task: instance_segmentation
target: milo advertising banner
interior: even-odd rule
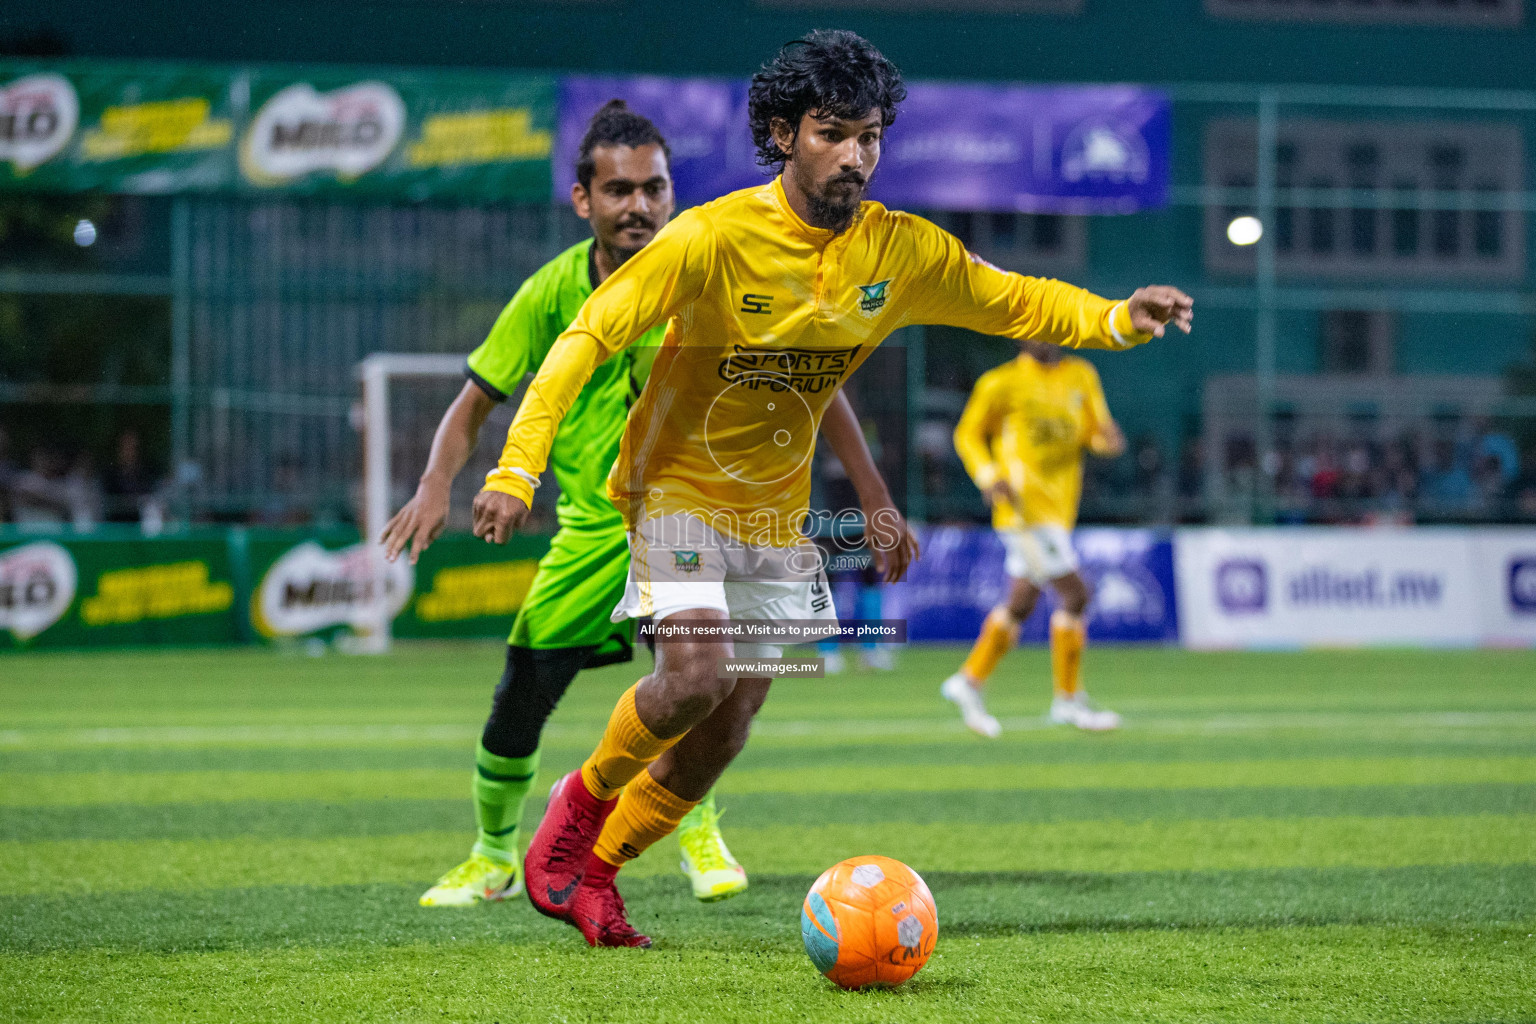
[[[128,530],[31,538],[12,531],[0,533],[0,651],[64,647],[199,645],[337,638],[369,630],[380,585],[395,635],[404,638],[505,637],[549,543],[544,537],[516,537],[505,546],[489,546],[465,534],[441,537],[413,568],[405,558],[389,566],[378,583],[368,554],[354,531],[292,531],[231,529],[199,531],[184,537],[145,539]]]
[[[0,541],[0,648],[127,646],[230,643],[240,639],[233,616],[235,593],[227,542],[222,534],[163,540],[82,538]]]
[[[514,537],[506,546],[491,546],[466,535],[440,537],[413,568],[405,557],[387,565],[382,581],[376,581],[370,554],[350,530],[321,534],[252,534],[247,546],[253,573],[248,615],[255,638],[272,641],[311,636],[329,638],[370,629],[380,586],[396,637],[411,638],[499,636],[508,632],[548,543],[545,537]]]
[[[232,181],[234,125],[229,75],[184,68],[144,67],[122,72],[106,66],[61,65],[57,67],[0,63],[0,185],[62,191],[102,190],[154,194],[216,189]]]
[[[556,79],[546,75],[378,72],[333,67],[246,69],[154,64],[0,60],[0,188],[161,194],[224,191],[349,195],[371,199],[541,202],[548,198],[556,115]]]
[[[465,199],[542,201],[548,198],[555,123],[555,80],[546,76],[373,76],[337,70],[305,72],[259,72],[249,79],[249,117],[242,129],[238,147],[238,165],[242,184],[250,189],[399,196],[410,199],[453,197]]]

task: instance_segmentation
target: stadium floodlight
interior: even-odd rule
[[[376,353],[365,358],[358,367],[362,382],[362,425],[364,437],[363,542],[369,555],[374,585],[371,589],[372,605],[368,629],[355,648],[362,653],[384,653],[389,650],[391,638],[391,617],[385,585],[386,565],[383,545],[377,541],[391,515],[391,470],[392,436],[390,412],[390,386],[393,381],[406,378],[447,378],[462,380],[464,372],[463,355],[428,353]]]
[[[1227,237],[1232,244],[1238,246],[1247,246],[1257,243],[1263,236],[1263,224],[1257,217],[1250,215],[1243,215],[1233,219],[1227,227]]]

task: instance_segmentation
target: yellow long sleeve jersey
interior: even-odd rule
[[[955,446],[968,472],[983,491],[1000,479],[1009,484],[1019,501],[995,503],[992,520],[997,529],[1050,525],[1071,529],[1075,525],[1081,493],[1083,448],[1092,445],[1112,423],[1097,372],[1089,361],[1069,355],[1050,366],[1025,354],[980,376],[954,433]]]
[[[811,457],[822,414],[839,388],[886,335],[908,324],[948,324],[1015,338],[1036,338],[1071,347],[1123,348],[1149,340],[1134,330],[1124,303],[1114,303],[1067,284],[1005,272],[968,253],[956,238],[921,218],[865,201],[851,227],[839,234],[809,226],[793,212],[778,179],[682,213],[597,288],[545,358],[511,425],[498,468],[488,474],[485,487],[529,500],[546,463],[555,429],[595,368],[658,323],[671,320],[644,392],[630,413],[607,490],[631,528],[650,517],[691,512],[737,539],[785,548],[799,543],[810,491]]]

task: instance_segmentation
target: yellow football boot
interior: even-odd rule
[[[681,855],[681,869],[689,879],[694,897],[703,902],[714,902],[726,899],[744,891],[748,886],[747,873],[731,854],[719,830],[719,816],[711,794],[683,819],[677,832]]]
[[[501,901],[520,894],[523,890],[520,865],[497,862],[479,853],[473,853],[470,858],[448,872],[420,897],[419,904],[424,907],[465,907],[484,901]]]

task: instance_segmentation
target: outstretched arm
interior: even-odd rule
[[[699,297],[713,265],[714,247],[713,228],[707,217],[696,210],[686,212],[662,229],[651,243],[621,266],[590,296],[573,322],[557,339],[529,387],[510,427],[501,458],[474,502],[474,535],[501,544],[523,523],[560,423],[598,365]]]
[[[906,521],[894,504],[886,484],[874,462],[856,415],[841,388],[822,417],[821,430],[846,472],[858,495],[865,521],[865,541],[872,551],[877,566],[886,582],[899,582],[904,578],[907,568],[919,556],[919,546]]]
[[[474,381],[469,379],[445,413],[434,436],[427,467],[420,479],[415,494],[387,524],[379,540],[386,547],[386,556],[392,563],[408,544],[410,564],[416,564],[420,555],[443,531],[449,512],[452,481],[465,465],[477,441],[479,432],[496,402]]]
[[[919,218],[911,218],[915,265],[913,279],[916,290],[908,316],[909,322],[946,324],[1016,339],[1034,339],[1068,347],[1123,349],[1163,335],[1169,323],[1188,333],[1192,325],[1192,299],[1179,289],[1162,285],[1144,287],[1118,303],[1063,282],[1007,272],[968,252],[956,237]]]

